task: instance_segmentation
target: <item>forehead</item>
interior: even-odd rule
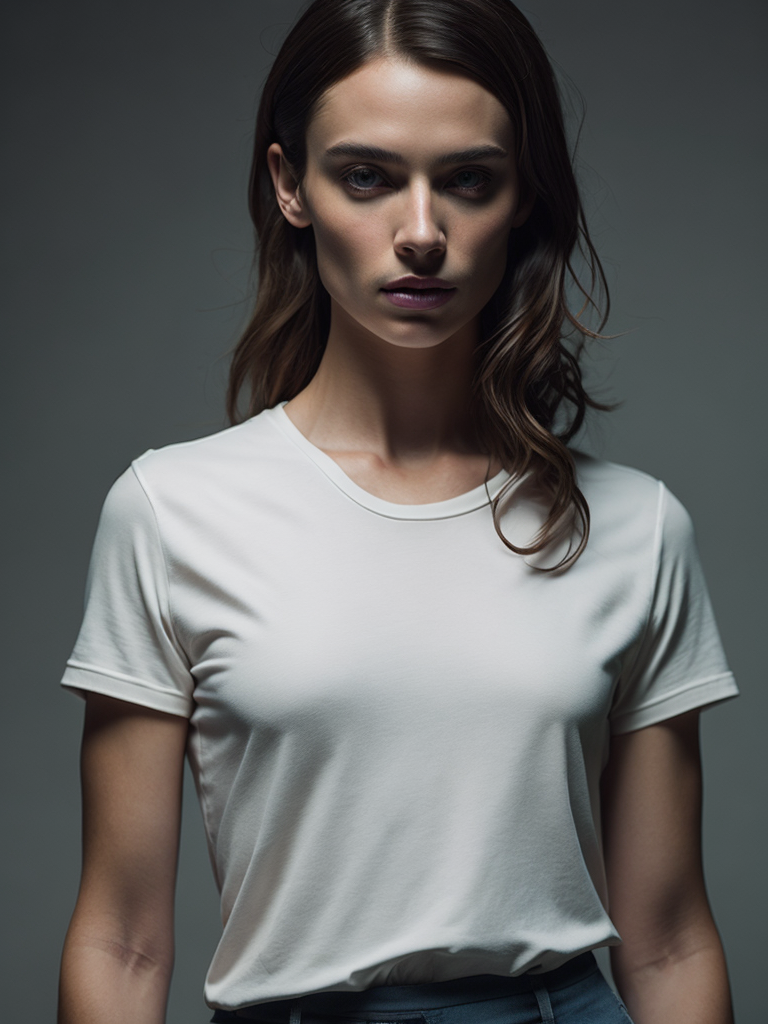
[[[496,97],[477,82],[460,74],[435,70],[418,64],[387,58],[369,62],[327,89],[307,130],[307,141],[310,152],[322,150],[341,141],[353,140],[407,152],[415,157],[461,148],[468,144],[493,143],[513,152],[513,130],[507,111]]]

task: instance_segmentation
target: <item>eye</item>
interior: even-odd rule
[[[455,180],[463,179],[464,184],[459,186],[463,192],[476,192],[483,191],[488,187],[490,180],[488,176],[479,171],[473,170],[462,170],[455,176]],[[480,180],[474,185],[470,185],[466,184],[467,176],[474,177]]]
[[[361,167],[353,170],[343,177],[343,181],[348,184],[353,192],[362,193],[373,191],[370,180],[371,178],[382,177],[379,173],[368,167]],[[358,176],[358,181],[363,180],[363,187],[356,185],[351,180],[354,176]],[[365,187],[365,181],[367,177],[368,187]]]
[[[360,195],[371,194],[382,185],[376,183],[375,178],[383,179],[382,175],[371,167],[358,167],[349,172],[341,179],[347,186],[351,192]],[[452,180],[459,182],[454,187],[461,193],[467,195],[484,193],[490,185],[490,178],[488,174],[479,170],[467,169],[457,173]],[[358,185],[352,179],[357,178]],[[470,183],[474,177],[475,183]]]

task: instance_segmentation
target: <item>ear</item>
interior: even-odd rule
[[[277,201],[283,214],[292,226],[303,229],[312,223],[299,192],[299,186],[286,159],[281,146],[277,143],[272,143],[267,150],[267,165],[274,184]]]
[[[519,184],[519,194],[517,208],[511,224],[511,228],[518,228],[522,226],[528,218],[531,213],[537,197],[535,192],[525,180],[521,178]]]

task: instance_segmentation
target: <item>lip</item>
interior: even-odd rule
[[[405,289],[411,290],[418,289],[456,289],[451,283],[439,278],[427,277],[421,277],[409,275],[394,280],[383,286],[382,290],[388,291],[392,290]]]
[[[398,307],[419,310],[432,309],[443,305],[449,301],[457,291],[456,287],[440,278],[422,277],[408,275],[391,282],[385,286],[381,290],[389,302]]]
[[[456,293],[456,289],[432,288],[420,288],[422,289],[381,290],[387,301],[394,305],[405,309],[420,310],[434,309],[445,304],[451,300]]]

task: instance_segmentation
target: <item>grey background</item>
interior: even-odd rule
[[[244,198],[253,118],[263,77],[298,7],[296,2],[168,0],[162,3],[17,0],[7,6],[5,207],[3,391],[6,497],[5,667],[2,766],[5,789],[2,1018],[53,1022],[60,948],[76,894],[79,870],[78,751],[83,705],[56,687],[79,626],[86,568],[99,509],[109,485],[145,449],[213,432],[224,426],[223,394],[228,354],[246,315],[251,236]],[[706,872],[710,896],[728,955],[739,1024],[765,1021],[763,962],[766,945],[765,693],[763,664],[766,479],[762,443],[767,366],[763,309],[766,275],[765,5],[759,0],[733,0],[726,6],[687,0],[529,2],[522,4],[563,73],[578,85],[587,107],[579,167],[595,236],[613,288],[612,330],[630,332],[600,347],[589,364],[589,377],[625,406],[594,425],[584,443],[604,455],[660,476],[691,511],[724,642],[742,691],[741,699],[704,714]],[[178,951],[168,1024],[208,1021],[201,994],[204,972],[218,936],[217,901],[192,788],[187,784],[178,893]]]

